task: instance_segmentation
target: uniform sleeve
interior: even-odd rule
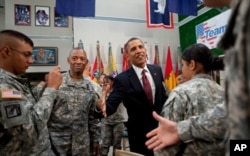
[[[223,139],[227,128],[226,116],[226,112],[225,108],[224,103],[223,103],[213,107],[215,108],[204,113],[199,116],[194,116],[187,120],[182,121],[178,122],[178,133],[182,141],[187,142],[196,139],[200,139],[210,141],[214,141],[217,139]]]
[[[34,114],[32,115],[39,117],[37,118],[43,119],[43,121],[47,123],[48,119],[49,121],[50,116],[53,106],[54,101],[57,95],[57,90],[56,90],[52,88],[46,88],[43,93],[38,102],[34,105],[33,110],[34,110]]]
[[[55,97],[56,93],[56,90],[51,88],[46,88],[43,95],[42,96],[38,102],[36,102],[29,91],[19,91],[10,85],[6,84],[1,84],[0,86],[0,90],[3,95],[4,91],[5,90],[9,90],[14,92],[12,93],[17,95],[12,95],[10,96],[14,96],[18,95],[15,93],[21,93],[21,97],[11,98],[6,98],[2,97],[0,103],[1,101],[1,121],[4,127],[5,128],[9,128],[20,125],[24,124],[28,124],[31,122],[37,123],[39,125],[46,125],[47,122],[50,116],[51,111]],[[11,92],[7,94],[12,94]]]
[[[43,81],[41,82],[32,89],[33,94],[37,100],[38,99],[39,99],[43,93],[46,87],[45,81],[44,83]]]
[[[179,93],[174,90],[170,93],[168,100],[165,103],[163,107],[163,109],[161,115],[164,117],[173,121],[179,121],[183,120],[184,114],[183,116],[183,112],[185,112],[184,108],[186,101]],[[158,153],[160,153],[165,156],[169,156],[176,155],[180,150],[182,145],[176,145],[174,146],[168,147],[163,150]]]
[[[99,118],[98,120],[95,116],[96,112],[95,111],[95,101],[93,101],[93,102],[90,109],[89,114],[89,125],[90,141],[93,142],[99,142],[101,138],[101,123]]]
[[[180,121],[184,119],[184,114],[182,113],[186,112],[185,108],[186,108],[185,106],[187,102],[187,100],[177,92],[173,90],[169,96],[169,97],[165,103],[163,107],[161,115],[166,118],[172,121]]]

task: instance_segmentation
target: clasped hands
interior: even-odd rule
[[[101,111],[103,116],[106,117],[107,117],[106,108],[106,101],[107,95],[110,91],[110,87],[111,89],[110,85],[106,85],[104,89],[102,91],[102,96],[97,100],[96,104],[97,108]]]

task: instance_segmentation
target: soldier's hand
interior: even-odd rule
[[[62,82],[62,76],[60,70],[61,72],[61,70],[60,66],[56,66],[55,68],[51,70],[48,74],[47,81],[47,87],[51,88],[58,89]]]
[[[155,112],[153,112],[153,117],[159,122],[159,126],[148,133],[147,134],[146,136],[151,139],[149,139],[146,143],[146,147],[147,145],[148,149],[152,149],[155,151],[157,151],[169,146],[176,144],[181,141],[177,131],[177,123],[169,120],[163,117],[162,117]]]

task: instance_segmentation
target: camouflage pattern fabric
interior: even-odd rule
[[[100,85],[94,81],[88,76],[84,76],[84,80],[85,79],[89,80],[93,87],[95,92],[97,95],[97,96],[101,97],[102,93],[102,89]]]
[[[27,86],[27,80],[16,76],[10,73],[0,69],[0,90],[1,94],[0,99],[0,155],[17,156],[17,155],[48,156],[53,156],[54,154],[51,150],[51,145],[49,139],[49,135],[47,126],[47,122],[50,116],[54,100],[56,96],[56,90],[49,88],[45,88],[43,95],[37,103],[36,100],[32,95],[31,91]]]
[[[121,123],[116,123],[112,125],[102,125],[102,128],[101,132],[102,136],[102,142],[100,152],[101,156],[107,156],[109,152],[109,149],[112,145],[113,147],[113,156],[114,154],[115,149],[121,149],[121,141],[123,134],[124,129],[124,125],[123,122],[119,122]]]
[[[232,0],[232,11],[227,30],[224,35],[219,44],[221,48],[225,49],[225,75],[226,99],[226,104],[228,112],[228,121],[229,125],[228,132],[228,136],[225,138],[229,140],[233,139],[234,140],[245,140],[250,139],[250,102],[249,98],[250,78],[250,68],[249,64],[250,58],[250,29],[249,31],[250,23],[250,0]],[[228,145],[227,154],[229,156],[229,143]]]
[[[56,151],[55,153],[61,155],[73,155],[90,156],[90,142],[100,142],[100,123],[99,119],[94,119],[95,107],[95,102],[97,97],[93,87],[90,81],[84,78],[79,81],[75,81],[70,77],[69,72],[63,74],[63,81],[58,91],[58,96],[52,112],[51,117],[48,123],[49,130],[52,142],[52,146],[54,147]]]
[[[187,120],[182,121],[178,122],[178,128],[177,128],[179,136],[183,142],[188,142],[196,139],[200,139],[211,142],[218,140],[223,140],[225,136],[225,133],[229,124],[226,122],[227,114],[224,103],[222,103],[217,105],[212,109],[204,113],[203,113],[199,116],[194,116]]]
[[[198,74],[188,81],[176,87],[170,94],[168,99],[164,105],[162,112],[162,116],[169,119],[173,121],[179,121],[188,119],[192,116],[199,115],[213,108],[218,104],[224,102],[224,92],[223,88],[214,81],[212,79],[209,75],[205,74]],[[191,155],[205,155],[210,156],[222,155],[224,154],[224,150],[223,146],[219,146],[222,141],[221,139],[211,142],[201,140],[197,140],[190,142],[166,148],[161,151],[156,153],[155,155],[170,156],[179,155],[177,154],[190,156]]]
[[[102,118],[102,123],[101,134],[102,138],[101,151],[101,155],[106,156],[108,155],[110,146],[113,146],[113,151],[116,149],[121,149],[121,140],[123,135],[124,127],[124,122],[128,121],[127,120],[126,114],[126,109],[122,103],[118,106],[118,107],[116,112],[113,114],[105,118]]]
[[[127,120],[126,108],[125,107],[122,102],[118,107],[116,112],[113,114],[105,118],[102,118],[102,124],[109,125],[113,125],[117,123],[126,122]]]
[[[250,0],[232,0],[232,6],[231,4],[232,11],[228,26],[226,32],[222,38],[219,44],[219,48],[225,49],[225,85],[226,89],[225,96],[226,107],[222,104],[218,105],[212,110],[199,116],[193,117],[190,120],[178,122],[178,133],[183,141],[199,138],[204,139],[212,140],[219,137],[219,136],[224,137],[223,131],[227,130],[227,134],[224,139],[228,142],[227,147],[227,151],[226,155],[229,155],[229,141],[232,139],[238,140],[241,139],[243,140],[250,139],[250,115],[249,94],[247,90],[249,90],[249,67],[248,63],[250,59],[250,44],[247,43],[250,41],[249,37],[250,15]]]

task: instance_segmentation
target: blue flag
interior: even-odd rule
[[[153,0],[148,0],[146,1],[147,17],[147,26],[152,28],[153,27],[163,27],[168,29],[172,29],[174,28],[173,21],[173,17],[172,13],[169,12],[166,2],[166,0],[157,0],[159,1]]]
[[[167,6],[168,6],[169,11],[172,12],[182,15],[188,16],[192,15],[193,16],[197,16],[197,9],[198,1],[196,0],[167,0],[168,2]]]
[[[79,17],[94,17],[95,15],[95,0],[56,0],[56,12],[62,15],[68,16]]]

